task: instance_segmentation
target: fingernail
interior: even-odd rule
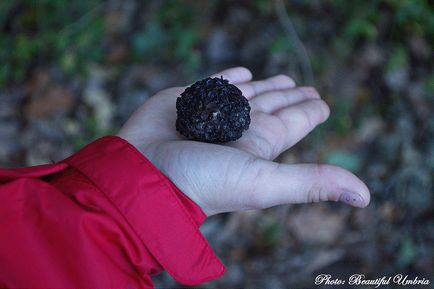
[[[362,207],[364,203],[362,197],[358,194],[351,192],[343,192],[338,200],[349,205],[353,206]]]

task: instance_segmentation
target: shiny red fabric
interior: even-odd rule
[[[165,270],[180,283],[194,285],[209,281],[222,275],[225,269],[199,231],[199,227],[206,217],[200,208],[180,191],[173,183],[153,166],[145,157],[126,141],[118,137],[104,137],[90,144],[74,155],[58,163],[19,169],[0,169],[0,287],[53,288],[153,288],[151,276]]]

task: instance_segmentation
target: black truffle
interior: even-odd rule
[[[250,107],[248,101],[239,89],[222,78],[208,78],[198,81],[186,89],[177,100],[176,105],[177,111],[176,130],[189,139],[206,142],[215,143],[222,143],[239,139],[242,135],[243,131],[248,129],[250,122]]]

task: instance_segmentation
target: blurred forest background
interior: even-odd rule
[[[358,174],[368,185],[372,194],[371,206],[363,210],[332,203],[290,206],[215,216],[206,221],[201,229],[228,268],[224,277],[199,287],[214,288],[293,288],[313,286],[314,277],[321,272],[345,279],[353,273],[362,273],[371,278],[400,273],[432,279],[434,275],[434,207],[433,184],[434,158],[434,62],[434,4],[427,0],[316,0],[199,1],[80,0],[74,1],[48,0],[12,0],[0,2],[0,166],[12,167],[42,164],[63,159],[99,136],[115,134],[134,109],[157,91],[170,86],[186,84],[227,67],[241,65],[251,68],[256,79],[279,73],[289,74],[301,85],[314,85],[331,107],[331,118],[293,148],[277,159],[282,162],[325,162],[341,165]],[[165,273],[155,278],[157,287],[179,286]]]

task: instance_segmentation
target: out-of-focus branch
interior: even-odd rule
[[[305,47],[300,39],[288,14],[283,0],[274,0],[275,8],[279,21],[287,33],[288,37],[292,43],[294,43],[295,52],[300,65],[304,83],[306,84],[313,85],[314,83],[314,79],[309,56],[308,55]]]

